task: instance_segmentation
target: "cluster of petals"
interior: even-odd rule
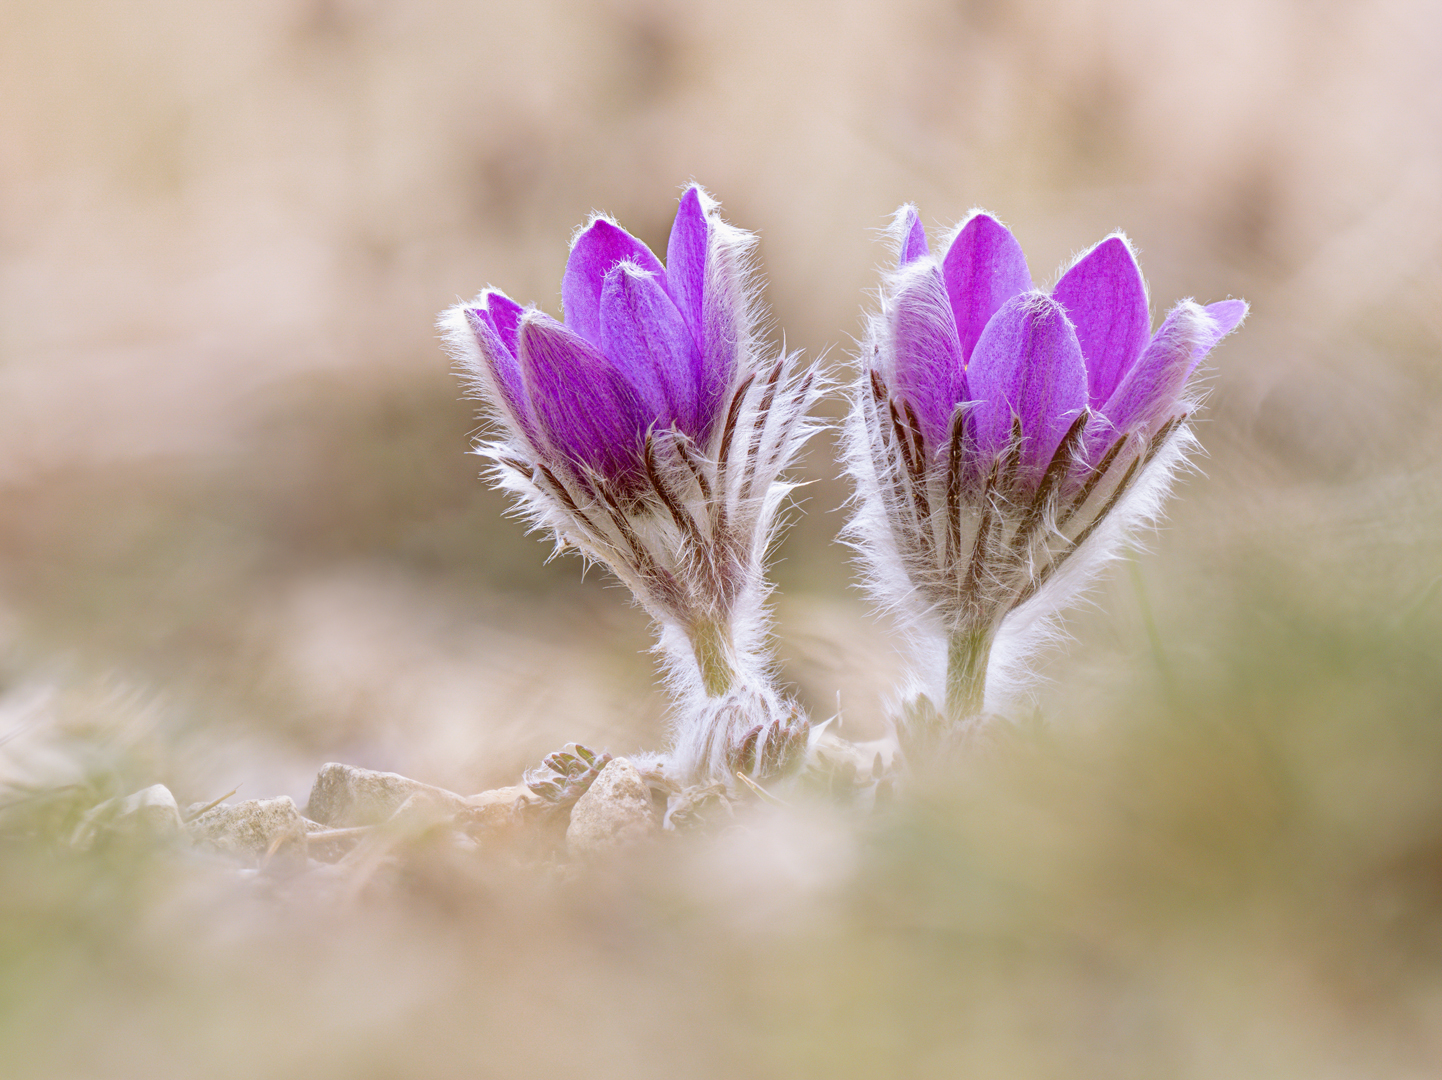
[[[645,245],[608,218],[598,215],[575,239],[562,281],[563,324],[533,307],[523,308],[500,291],[489,289],[463,311],[482,363],[470,366],[484,397],[499,407],[505,424],[551,467],[574,467],[630,490],[638,485],[643,469],[643,449],[648,432],[674,429],[696,443],[704,443],[713,429],[736,370],[741,296],[714,267],[713,231],[723,227],[699,188],[691,187],[682,198],[669,239],[665,266]]]
[[[888,310],[887,372],[891,392],[913,411],[921,434],[932,448],[946,446],[959,410],[965,411],[963,440],[970,458],[984,464],[1005,453],[1020,429],[1018,479],[1037,485],[1068,432],[1085,411],[1087,433],[1078,448],[1081,468],[1094,467],[1121,436],[1132,433],[1148,439],[1186,410],[1181,401],[1186,384],[1206,354],[1241,321],[1248,307],[1242,300],[1227,300],[1204,307],[1186,299],[1175,306],[1154,334],[1151,330],[1147,293],[1134,253],[1123,235],[1111,235],[1079,258],[1049,292],[1035,289],[1022,249],[1012,233],[992,216],[978,211],[962,226],[940,258],[930,254],[923,226],[914,206],[902,211],[900,263]]]

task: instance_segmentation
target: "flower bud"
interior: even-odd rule
[[[485,404],[498,434],[476,448],[494,463],[491,480],[514,495],[532,523],[612,569],[656,620],[671,685],[677,696],[668,769],[678,781],[731,780],[737,770],[759,775],[787,768],[805,744],[806,719],[771,683],[763,559],[789,486],[779,477],[812,430],[805,415],[819,392],[815,368],[800,369],[793,356],[763,357],[749,267],[754,237],[721,221],[716,204],[694,185],[681,198],[663,265],[647,247],[608,218],[598,216],[576,235],[562,282],[564,323],[492,290],[443,314],[440,325],[470,391]]]
[[[962,225],[940,256],[931,255],[917,211],[908,205],[898,213],[894,227],[900,262],[883,289],[881,310],[870,318],[863,364],[847,425],[845,461],[857,488],[857,511],[848,527],[874,597],[918,643],[917,691],[903,709],[902,728],[916,750],[955,737],[986,711],[996,709],[1022,680],[1026,657],[1052,630],[1061,611],[1137,529],[1157,520],[1173,475],[1195,443],[1186,422],[1194,407],[1186,388],[1205,355],[1246,315],[1246,303],[1232,299],[1205,307],[1182,300],[1152,335],[1145,286],[1129,243],[1119,234],[1107,238],[1076,260],[1049,292],[1035,289],[1019,243],[999,221],[977,212]]]

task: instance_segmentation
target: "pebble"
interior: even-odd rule
[[[567,848],[573,856],[603,855],[646,838],[657,832],[659,823],[648,786],[635,766],[627,758],[619,757],[609,762],[589,788],[578,800],[572,810],[566,836]]]
[[[527,809],[540,806],[544,800],[537,796],[525,785],[515,785],[482,792],[466,799],[469,808],[465,816],[466,820],[480,827],[500,828],[508,826],[520,817]]]
[[[270,856],[305,857],[307,825],[291,798],[283,796],[266,800],[249,800],[235,804],[216,807],[188,824],[187,828],[193,840],[200,845],[256,863]]]
[[[159,839],[172,839],[180,834],[182,826],[178,805],[172,793],[164,785],[156,784],[127,796],[112,798],[94,807],[85,814],[72,835],[71,844],[83,848],[89,848],[101,832],[108,831],[118,835]]]
[[[393,773],[374,771],[337,763],[328,763],[322,767],[314,783],[305,814],[309,819],[332,828],[379,824],[389,819],[409,800],[418,795],[451,813],[460,812],[466,805],[466,800],[452,792]]]

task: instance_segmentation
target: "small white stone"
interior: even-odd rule
[[[127,836],[142,836],[158,839],[170,839],[179,834],[182,826],[178,806],[173,795],[164,785],[156,784],[128,796],[112,798],[94,807],[84,815],[72,836],[71,844],[88,849],[102,830]]]
[[[285,849],[287,854],[304,853],[307,829],[303,818],[289,796],[266,800],[249,800],[236,804],[217,807],[191,822],[187,827],[193,839],[204,846],[254,862]]]
[[[469,809],[463,817],[467,823],[483,829],[504,829],[518,821],[526,810],[540,806],[544,801],[524,785],[515,785],[483,792],[469,797],[465,800]]]
[[[465,807],[466,801],[459,795],[394,773],[373,771],[337,763],[328,763],[319,771],[310,795],[305,815],[312,820],[333,828],[378,824],[391,818],[412,796],[421,795],[454,813]]]
[[[644,839],[657,832],[659,824],[648,786],[635,766],[627,758],[619,757],[608,763],[572,809],[566,836],[568,849],[573,855],[584,856],[604,854]]]

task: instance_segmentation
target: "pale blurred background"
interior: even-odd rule
[[[701,180],[736,224],[758,232],[777,339],[846,371],[885,252],[878,229],[908,199],[940,230],[980,204],[1014,226],[1039,281],[1116,227],[1138,244],[1156,319],[1178,298],[1247,297],[1252,317],[1214,356],[1201,472],[1182,483],[1167,527],[1070,623],[1076,642],[1048,659],[1030,730],[987,776],[868,838],[811,838],[837,856],[773,911],[715,866],[579,899],[432,882],[338,923],[325,907],[264,907],[167,878],[94,879],[15,848],[0,882],[0,1041],[26,1076],[486,1076],[541,1071],[609,1076],[1432,1076],[1442,1067],[1442,472],[1442,12],[1421,0],[727,3],[224,0],[207,4],[3,1],[0,37],[0,724],[12,767],[64,782],[83,756],[119,791],[164,781],[181,798],[295,796],[328,759],[401,772],[466,793],[505,783],[569,738],[624,752],[659,742],[663,718],[644,619],[604,577],[523,534],[465,452],[476,423],[434,338],[435,313],[491,283],[555,313],[570,230],[603,209],[661,251],[681,184]],[[825,438],[808,456],[803,506],[775,565],[783,674],[812,711],[870,736],[901,663],[833,541],[845,496]]]

